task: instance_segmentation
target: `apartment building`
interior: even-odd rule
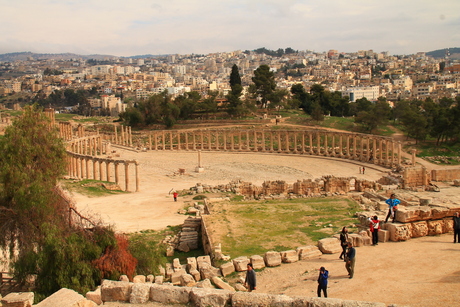
[[[377,100],[380,95],[380,87],[378,86],[370,86],[368,87],[358,87],[346,88],[342,93],[342,97],[348,96],[351,102],[356,102],[357,99],[365,98],[369,100],[370,101],[377,101]]]

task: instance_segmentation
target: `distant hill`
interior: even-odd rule
[[[50,54],[46,53],[42,54],[43,53],[21,52],[12,53],[0,54],[0,62],[8,62],[24,60],[29,60],[27,59],[32,58],[35,60],[46,60],[50,59],[61,60],[67,60],[75,58],[78,59],[83,59],[87,60],[88,59],[103,60],[108,58],[112,59],[113,58],[119,58],[111,55],[97,55],[99,54],[91,55],[82,55],[71,53]]]
[[[450,54],[450,58],[454,59],[455,58],[460,58],[460,48],[456,47],[452,48],[449,48],[441,49],[433,51],[427,52],[426,55],[431,56],[435,58],[444,58],[446,54],[446,50],[449,50]]]

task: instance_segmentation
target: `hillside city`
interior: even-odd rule
[[[395,56],[385,52],[376,53],[371,50],[363,50],[352,53],[344,53],[334,50],[319,53],[311,51],[295,51],[288,47],[284,53],[274,55],[268,52],[244,51],[223,52],[204,55],[189,54],[139,58],[108,57],[101,60],[79,58],[67,59],[42,59],[31,56],[26,60],[18,60],[11,62],[0,62],[0,103],[3,108],[16,109],[38,97],[48,97],[54,92],[70,89],[91,91],[93,95],[88,101],[96,115],[107,115],[116,116],[125,110],[129,102],[144,99],[166,90],[173,98],[186,92],[197,91],[203,98],[211,91],[218,91],[222,101],[231,89],[229,78],[234,63],[238,66],[244,95],[247,91],[255,70],[261,65],[267,65],[274,72],[277,88],[289,90],[294,84],[302,84],[307,91],[315,84],[320,84],[327,90],[333,92],[337,91],[346,96],[353,102],[364,97],[371,101],[375,101],[380,97],[385,97],[388,103],[406,99],[431,99],[435,102],[444,97],[455,98],[460,92],[460,62],[450,57],[434,58],[423,52],[411,55]],[[58,111],[71,111],[72,106],[67,106]]]

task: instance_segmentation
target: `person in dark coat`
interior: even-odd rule
[[[339,259],[343,259],[344,256],[346,256],[346,252],[348,244],[348,231],[346,227],[344,227],[343,226],[342,231],[340,234],[340,238],[342,250],[342,252],[339,257]]]
[[[318,280],[318,286],[317,291],[318,297],[321,297],[321,291],[323,291],[324,297],[327,298],[327,293],[328,275],[328,271],[323,267],[321,267],[320,270]]]
[[[247,287],[248,291],[249,292],[253,292],[251,291],[256,290],[256,276],[255,272],[251,263],[248,263],[247,266],[247,270],[245,282],[245,286]]]
[[[453,218],[453,222],[454,238],[454,243],[460,243],[460,219],[459,214],[460,213],[456,212]]]
[[[356,251],[351,242],[348,242],[348,250],[346,256],[346,268],[348,272],[349,278],[352,279],[354,275],[354,271],[356,255]]]

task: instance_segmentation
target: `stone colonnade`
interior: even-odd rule
[[[112,136],[112,140],[111,140],[113,144],[128,146],[132,146],[133,144],[132,131],[130,126],[126,127],[121,125],[120,128],[120,132],[118,132],[118,128],[114,124],[114,135]]]
[[[121,183],[120,176],[124,177],[125,185],[125,191],[130,191],[130,165],[135,165],[135,191],[139,192],[139,177],[138,166],[139,164],[137,160],[118,160],[102,158],[98,158],[90,155],[86,155],[68,152],[67,158],[68,160],[68,173],[71,178],[90,179],[110,182],[114,182],[119,186]],[[119,165],[124,165],[124,175],[120,173]]]
[[[68,165],[68,173],[70,177],[82,179],[91,179],[111,182],[115,182],[118,186],[120,183],[120,176],[124,177],[125,185],[125,191],[130,191],[129,187],[130,175],[129,166],[135,164],[135,191],[139,192],[139,186],[138,161],[134,160],[119,160],[108,158],[98,158],[97,155],[110,154],[110,144],[102,141],[102,137],[98,133],[98,135],[89,136],[72,140],[67,143]],[[124,165],[124,175],[120,174],[119,167],[120,165]]]
[[[389,167],[401,164],[401,143],[390,138],[364,134],[335,132],[315,130],[275,130],[242,130],[199,130],[189,131],[181,130],[173,131],[165,130],[152,132],[148,137],[148,149],[153,150],[196,150],[221,151],[268,152],[303,154],[340,158],[361,161]]]
[[[58,124],[59,132],[60,136],[66,141],[68,141],[72,140],[73,136],[73,128],[71,123],[69,122],[59,122]]]

